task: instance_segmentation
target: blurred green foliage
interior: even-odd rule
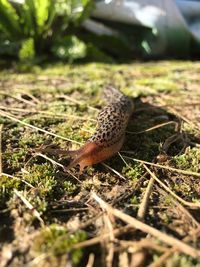
[[[84,57],[86,54],[86,45],[77,36],[77,31],[83,20],[89,16],[93,6],[93,0],[32,0],[16,1],[0,0],[0,55],[14,57],[24,61],[29,61],[36,58],[39,59],[41,55],[52,56],[60,59],[67,60],[71,62],[76,59]]]

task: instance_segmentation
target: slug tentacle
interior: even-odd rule
[[[80,149],[76,150],[70,151],[59,149],[52,150],[46,151],[55,154],[59,154],[66,155],[73,158],[72,159],[71,163],[64,169],[67,170],[79,164],[81,172],[84,168],[100,162],[110,157],[118,152],[121,148],[124,141],[125,131],[130,117],[133,111],[133,104],[130,98],[122,94],[121,92],[110,86],[107,86],[104,91],[104,97],[109,104],[99,113],[97,120],[97,128],[95,132],[89,139]]]

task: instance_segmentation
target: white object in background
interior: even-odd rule
[[[175,54],[178,48],[178,52],[187,50],[190,43],[190,39],[193,37],[200,43],[200,1],[178,0],[116,0],[98,0],[96,3],[96,8],[92,15],[96,18],[124,23],[135,25],[139,25],[151,28],[153,32],[157,33],[154,38],[150,41],[151,55],[162,55],[168,50]]]

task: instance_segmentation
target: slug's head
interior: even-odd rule
[[[81,148],[77,151],[77,155],[67,167],[66,170],[68,170],[74,166],[79,165],[80,167],[80,172],[82,172],[83,171],[85,167],[91,166],[100,162],[101,162],[117,153],[120,149],[123,143],[124,137],[123,135],[117,142],[109,146],[99,145],[97,143],[93,142],[88,142]]]
[[[80,171],[82,172],[86,166],[91,166],[96,163],[96,155],[97,155],[100,148],[98,145],[93,142],[87,142],[85,145],[78,150],[76,151],[76,155],[72,161],[67,167],[66,170],[68,170],[73,167],[77,165],[81,166],[80,167]]]

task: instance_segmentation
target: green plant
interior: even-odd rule
[[[15,56],[19,58],[23,61],[27,60],[31,60],[37,55],[46,54],[46,55],[50,54],[56,57],[72,61],[78,58],[85,56],[86,49],[83,42],[76,37],[77,29],[85,18],[89,15],[93,5],[91,0],[30,0],[18,1],[0,0],[0,54]]]
[[[33,251],[38,254],[43,253],[47,253],[51,256],[56,256],[68,253],[73,263],[76,264],[79,262],[83,254],[81,249],[73,249],[73,245],[85,240],[87,236],[86,232],[79,230],[72,234],[68,232],[68,230],[64,227],[57,224],[52,224],[47,227],[43,228],[35,239],[34,242],[33,247]]]

